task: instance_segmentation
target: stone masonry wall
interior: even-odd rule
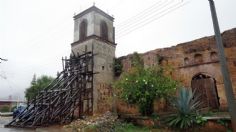
[[[113,62],[115,54],[115,47],[99,41],[97,40],[90,40],[85,42],[75,46],[74,45],[72,49],[74,53],[80,52],[78,53],[83,53],[85,49],[85,46],[87,46],[87,51],[91,51],[93,45],[93,51],[95,55],[94,58],[94,69],[93,69],[96,74],[94,75],[93,86],[94,86],[93,91],[93,106],[94,114],[101,113],[103,113],[109,110],[111,110],[112,106],[112,96],[111,85],[113,81],[113,74],[114,76],[113,69]]]
[[[220,109],[225,110],[227,107],[227,102],[224,90],[223,78],[222,77],[215,40],[214,36],[209,36],[211,37],[206,37],[202,38],[192,41],[180,44],[167,48],[158,49],[154,50],[141,54],[144,61],[144,67],[151,67],[157,65],[167,66],[171,66],[174,70],[170,74],[175,80],[179,80],[186,87],[191,87],[192,78],[196,75],[200,73],[210,76],[216,80],[216,84],[220,105]],[[233,84],[233,88],[235,97],[236,97],[236,28],[229,30],[222,33],[223,42],[224,44],[226,57],[231,78]],[[122,56],[123,71],[126,72],[131,66],[130,57],[132,55]]]

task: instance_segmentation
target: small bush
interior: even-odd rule
[[[10,112],[10,107],[8,106],[3,106],[0,110],[0,112]]]
[[[196,124],[201,125],[201,126],[205,124],[207,121],[208,120],[202,117],[204,116],[200,115],[197,115],[196,118]]]
[[[148,128],[144,127],[136,126],[131,123],[116,123],[114,126],[114,131],[117,132],[149,132],[150,130]]]

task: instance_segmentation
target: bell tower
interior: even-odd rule
[[[114,31],[113,22],[114,18],[103,11],[99,9],[95,6],[93,6],[74,16],[74,41],[71,45],[72,50],[75,54],[84,52],[86,46],[88,52],[93,49],[94,55],[93,71],[98,73],[94,75],[93,82],[93,114],[100,113],[110,110],[112,105],[111,101],[112,95],[111,84],[114,80],[113,63],[115,56],[115,50],[116,46],[114,38]]]

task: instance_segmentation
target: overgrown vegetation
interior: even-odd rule
[[[218,118],[217,123],[223,126],[227,129],[227,132],[232,132],[232,129],[229,127],[230,121],[225,119],[219,119]]]
[[[146,127],[138,126],[135,125],[131,123],[116,121],[118,122],[114,122],[114,124],[108,124],[110,125],[106,124],[94,125],[90,125],[84,128],[84,131],[89,132],[91,131],[96,132],[94,131],[99,132],[107,131],[122,132],[150,132],[150,129]]]
[[[131,61],[132,65],[132,68],[126,73],[122,73],[120,79],[116,82],[115,87],[119,89],[120,93],[119,92],[119,97],[120,97],[125,101],[132,104],[137,104],[139,108],[140,113],[143,115],[151,115],[153,111],[153,103],[154,99],[158,98],[162,98],[167,99],[174,94],[176,88],[178,83],[163,73],[163,68],[159,67],[147,68],[146,70],[144,67],[143,62],[139,55],[136,53],[134,53]]]
[[[117,132],[149,132],[150,130],[148,128],[144,127],[136,126],[131,123],[116,123],[114,126],[114,131]]]
[[[117,78],[118,75],[119,77],[122,72],[123,66],[120,58],[115,58],[114,63],[114,73]]]
[[[176,109],[177,113],[171,115],[166,118],[165,121],[170,127],[180,128],[181,129],[185,129],[191,127],[195,124],[197,124],[201,125],[207,121],[199,115],[198,112],[199,107],[201,103],[199,99],[199,95],[198,97],[195,92],[192,93],[190,89],[182,88],[180,88],[178,92],[178,96],[177,97],[173,99],[172,103],[174,108]]]
[[[37,78],[36,79],[36,75],[34,75],[32,80],[31,83],[30,87],[26,89],[25,94],[26,99],[29,101],[33,99],[39,92],[40,91],[47,87],[54,79],[54,78],[49,76],[43,75],[41,77]]]

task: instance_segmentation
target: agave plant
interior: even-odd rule
[[[178,92],[178,96],[176,98],[173,102],[173,104],[178,111],[179,112],[183,114],[195,112],[198,110],[201,104],[199,97],[201,96],[197,95],[196,91],[195,90],[192,94],[192,91],[190,89],[184,88],[180,88]]]
[[[196,118],[198,117],[197,110],[198,110],[201,103],[198,96],[195,91],[193,93],[190,89],[184,88],[180,88],[178,92],[178,96],[174,98],[175,99],[171,102],[176,110],[177,110],[177,113],[170,115],[165,119],[165,121],[169,126],[184,129],[190,127],[195,123],[196,123]]]

